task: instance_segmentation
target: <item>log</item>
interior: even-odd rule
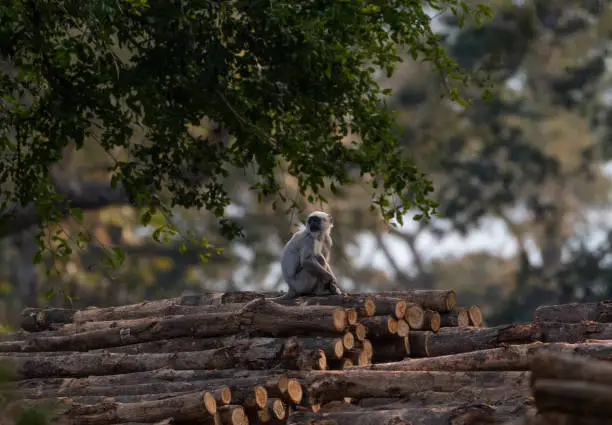
[[[374,350],[372,359],[375,363],[386,362],[395,362],[403,359],[410,355],[410,348],[408,336],[403,338],[398,338],[379,341],[376,342],[376,349]]]
[[[281,399],[275,398],[269,398],[267,405],[267,409],[272,415],[273,419],[281,420],[285,419],[286,415],[286,407]]]
[[[436,332],[440,331],[441,324],[441,320],[440,313],[432,310],[426,309],[424,316],[424,325],[422,330]]]
[[[187,316],[173,316],[166,318],[153,318],[142,324],[131,327],[115,327],[70,335],[58,336],[33,336],[25,341],[8,341],[0,342],[0,352],[64,351],[85,351],[94,349],[139,343],[157,340],[189,336],[198,337],[213,337],[234,334],[240,330],[239,316],[233,313],[207,313]]]
[[[534,342],[536,333],[534,324],[528,323],[526,324],[517,324],[505,325],[489,328],[444,328],[436,333],[425,331],[412,331],[409,335],[412,355],[418,357],[430,357],[461,353],[486,349],[495,348],[502,344]]]
[[[367,336],[367,329],[364,325],[360,323],[356,323],[355,325],[351,326],[351,331],[357,341],[363,341]]]
[[[61,388],[79,391],[84,388],[93,387],[114,387],[128,385],[159,382],[163,383],[170,382],[215,381],[224,382],[232,378],[241,379],[243,383],[249,380],[256,383],[266,379],[277,377],[281,373],[267,370],[245,370],[237,369],[215,370],[178,370],[165,368],[150,371],[100,376],[89,376],[81,378],[35,378],[18,381],[16,385],[18,390],[27,390],[47,392]]]
[[[612,323],[612,300],[605,301],[590,303],[572,303],[557,305],[546,305],[538,307],[535,311],[534,318],[535,322],[550,322],[579,323],[585,321],[592,321],[604,323]]]
[[[544,412],[538,413],[536,412],[533,414],[525,416],[524,420],[517,421],[514,423],[503,424],[506,425],[609,425],[609,419],[607,418],[585,417],[577,416],[556,412]]]
[[[467,308],[455,308],[454,310],[447,313],[440,313],[441,327],[466,327],[470,325],[470,320]]]
[[[358,321],[358,314],[356,309],[354,308],[345,308],[345,309],[347,320],[348,325],[351,326],[355,325]]]
[[[440,312],[447,312],[452,310],[456,304],[456,293],[452,290],[407,290],[403,291],[387,291],[379,293],[380,296],[387,297],[396,297],[411,303],[420,305],[424,308],[434,310]]]
[[[300,339],[296,337],[288,339],[284,346],[281,356],[282,363],[287,369],[308,370],[327,370],[327,357],[326,352],[329,352],[333,358],[341,358],[344,352],[344,348],[341,339],[319,338]]]
[[[366,329],[367,334],[369,338],[375,340],[380,339],[397,338],[397,319],[391,316],[376,316],[363,319],[362,318],[361,323]]]
[[[273,300],[276,302],[283,305],[306,306],[322,305],[327,306],[335,306],[347,308],[356,308],[359,317],[370,317],[377,314],[377,305],[375,300],[371,295],[365,294],[346,294],[348,295],[314,296],[301,297],[294,299],[285,299]]]
[[[404,316],[404,320],[409,324],[410,329],[422,329],[425,324],[425,311],[419,304],[410,303],[407,307],[406,312]]]
[[[406,301],[399,299],[396,297],[383,297],[376,295],[374,299],[376,306],[376,314],[385,316],[389,315],[393,316],[398,319],[400,319],[404,317],[406,311],[407,305]]]
[[[364,351],[369,360],[371,360],[373,356],[373,352],[374,352],[372,343],[367,339],[362,340],[364,341],[359,341],[357,344],[356,348],[360,349],[360,350]]]
[[[550,353],[542,352],[533,356],[531,363],[532,378],[532,382],[541,379],[557,379],[571,381],[582,381],[608,385],[612,386],[612,364],[608,361],[599,361],[591,358],[563,353]]]
[[[344,348],[346,349],[350,349],[354,348],[355,344],[355,340],[354,336],[352,332],[348,331],[349,332],[345,332],[342,338]]]
[[[612,386],[581,381],[569,381],[554,379],[537,379],[532,386],[536,405],[539,412],[548,412],[552,411],[581,416],[590,416],[602,418],[608,418],[612,417]]]
[[[243,407],[238,405],[225,405],[218,408],[220,418],[223,424],[232,425],[242,425],[245,417],[245,412]]]
[[[346,313],[344,309],[340,307],[329,306],[287,307],[265,299],[255,299],[245,305],[240,312],[241,322],[246,329],[262,332],[274,336],[280,336],[284,335],[293,336],[299,334],[311,332],[323,332],[335,334],[342,334],[347,326]]]
[[[64,356],[40,357],[41,356],[11,358],[19,374],[25,378],[64,377],[81,377],[91,375],[108,375],[112,374],[149,371],[166,367],[179,370],[208,369],[229,369],[239,366],[249,369],[269,369],[279,361],[279,354],[283,347],[283,340],[272,338],[258,338],[253,340],[246,340],[229,347],[217,349],[193,352],[168,353],[124,354],[109,353],[97,354],[81,353]]]
[[[344,354],[346,358],[350,359],[353,364],[360,366],[365,366],[371,364],[370,359],[366,351],[356,348],[350,350],[346,350]]]
[[[468,307],[468,315],[470,320],[470,324],[475,327],[482,327],[483,323],[483,319],[481,310],[479,306],[477,305],[472,305]]]
[[[214,415],[217,409],[214,398],[205,392],[196,392],[165,399],[135,403],[123,403],[113,402],[90,406],[73,405],[67,406],[63,413],[69,418],[71,425],[107,425],[143,421],[149,423],[163,420],[170,417],[177,421],[199,420]]]
[[[49,308],[45,309],[35,308],[25,308],[21,314],[20,327],[25,330],[31,332],[35,332],[47,329],[54,323],[60,324],[67,323],[71,323],[76,310],[60,308]]]
[[[410,329],[409,325],[408,324],[405,320],[398,320],[397,323],[397,336],[402,338],[408,336]]]
[[[197,390],[192,388],[190,391],[172,392],[163,392],[151,394],[125,395],[120,394],[106,395],[83,395],[79,394],[68,397],[27,399],[22,399],[24,403],[34,405],[40,405],[60,402],[59,403],[67,405],[99,405],[105,403],[117,402],[122,403],[138,403],[148,401],[156,401],[192,393]]]
[[[587,339],[612,340],[612,323],[602,323],[590,321],[584,321],[577,323],[545,322],[537,322],[537,338],[544,342],[567,342],[572,343],[581,342]]]
[[[376,410],[358,409],[351,411],[341,411],[317,414],[310,412],[295,412],[287,418],[287,425],[394,425],[399,424],[422,425],[499,423],[518,414],[512,414],[510,409],[497,408],[483,404],[474,404],[476,405],[461,406],[409,408],[388,410]]]
[[[235,335],[225,337],[209,338],[195,338],[191,336],[171,339],[166,339],[122,346],[91,350],[87,352],[92,353],[101,353],[105,352],[114,353],[137,354],[144,353],[169,353],[195,351],[199,351],[225,347],[236,342],[239,338]]]
[[[293,406],[298,405],[302,402],[303,394],[302,386],[299,380],[292,378],[284,377],[287,379],[279,379],[275,385],[266,384],[266,389],[268,392],[268,396],[274,398],[278,398],[288,405]],[[317,373],[324,373],[322,372],[314,372]]]
[[[408,397],[422,391],[426,388],[434,388],[438,391],[446,392],[457,391],[466,386],[485,388],[502,386],[510,384],[517,385],[529,385],[529,372],[425,372],[383,371],[355,370],[351,369],[343,371],[312,372],[306,375],[305,384],[312,404],[341,399],[345,397],[357,398],[393,396],[399,398]]]

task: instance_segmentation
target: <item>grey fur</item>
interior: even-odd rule
[[[288,293],[280,298],[294,298],[305,295],[339,295],[344,294],[338,285],[337,280],[329,264],[332,244],[332,239],[330,233],[334,223],[331,218],[326,212],[316,211],[307,216],[306,228],[295,233],[285,246],[282,254],[281,265],[283,276],[289,287]]]

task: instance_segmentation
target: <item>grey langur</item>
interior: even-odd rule
[[[315,211],[308,215],[305,228],[295,233],[285,246],[282,254],[281,265],[283,276],[289,287],[288,293],[281,298],[294,298],[305,295],[342,295],[343,291],[339,287],[335,276],[329,265],[332,243],[332,239],[330,233],[333,226],[333,218],[325,212]]]

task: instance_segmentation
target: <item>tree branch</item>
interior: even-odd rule
[[[66,196],[61,206],[61,214],[68,215],[69,207],[87,210],[92,210],[112,205],[129,204],[130,198],[126,190],[122,185],[118,185],[116,189],[113,189],[108,181],[91,180],[77,183],[73,181],[67,184],[55,183],[57,193]],[[0,238],[19,233],[39,223],[38,218],[35,213],[35,208],[33,203],[25,207],[13,207],[0,213]]]

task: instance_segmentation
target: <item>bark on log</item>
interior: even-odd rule
[[[287,307],[268,300],[256,299],[246,304],[240,312],[241,322],[247,329],[277,336],[285,335],[292,336],[299,334],[311,332],[321,332],[337,334],[342,334],[347,326],[346,313],[343,308],[331,306],[304,306]]]
[[[440,313],[441,323],[441,327],[466,327],[470,325],[470,320],[467,308],[455,308],[454,310],[447,313]]]
[[[518,324],[505,325],[489,328],[444,328],[436,333],[424,331],[411,331],[409,335],[412,356],[420,357],[430,357],[462,353],[480,350],[495,348],[501,344],[526,343],[534,341],[536,332],[532,323]]]
[[[588,321],[584,321],[579,323],[543,322],[537,322],[537,338],[544,342],[567,342],[572,343],[581,342],[587,339],[612,340],[612,323],[603,323]]]
[[[398,319],[400,319],[404,317],[406,311],[407,305],[405,301],[397,298],[398,297],[387,297],[376,295],[374,299],[376,306],[376,315],[383,316],[390,315]]]
[[[18,390],[22,391],[29,390],[43,392],[47,392],[62,388],[77,391],[90,387],[114,387],[137,384],[161,382],[161,383],[172,382],[212,381],[217,380],[222,383],[232,378],[239,379],[243,382],[251,381],[257,383],[267,379],[277,378],[281,373],[268,370],[246,370],[238,369],[216,370],[178,370],[165,368],[150,371],[100,376],[90,376],[82,378],[33,378],[16,382]]]
[[[556,412],[543,412],[539,413],[535,412],[533,414],[525,415],[525,419],[516,421],[513,423],[503,424],[506,425],[609,425],[609,418],[584,417]]]
[[[391,316],[376,316],[360,320],[362,325],[366,328],[368,337],[374,340],[380,339],[397,338],[397,319]]]
[[[240,329],[239,315],[232,313],[218,313],[216,314],[203,314],[152,319],[143,324],[125,328],[117,327],[63,336],[33,336],[25,341],[10,341],[0,342],[0,352],[47,351],[84,351],[108,347],[132,344],[157,340],[189,336],[200,337],[212,337],[228,335],[237,333]]]
[[[327,338],[316,338],[302,339],[295,337],[288,339],[284,345],[281,357],[282,364],[288,369],[307,370],[327,370],[327,356],[326,352],[330,354],[330,357],[337,358],[341,358],[344,352],[344,347],[340,338],[335,339]]]
[[[604,323],[612,323],[612,301],[607,300],[602,302],[590,303],[572,303],[557,305],[546,305],[538,307],[535,311],[534,317],[536,322],[550,322],[579,323],[585,321],[592,321]]]
[[[590,416],[604,418],[608,418],[612,417],[612,386],[581,381],[567,381],[554,379],[550,380],[546,379],[537,379],[533,385],[533,391],[536,404],[539,412],[548,412],[552,411],[581,416]]]
[[[311,403],[315,404],[327,401],[337,400],[347,397],[355,398],[378,397],[387,397],[391,396],[399,398],[410,396],[421,391],[425,388],[434,388],[443,392],[457,391],[466,386],[486,388],[503,386],[509,384],[528,383],[529,372],[410,372],[398,371],[388,372],[357,370],[350,369],[345,371],[312,372],[306,376],[305,382]]]
[[[317,414],[309,412],[294,412],[287,420],[287,425],[395,425],[399,424],[422,425],[500,423],[514,416],[508,408],[504,410],[483,404],[456,407],[434,407],[381,410],[373,410],[359,409],[351,411],[343,411]]]
[[[346,295],[318,296],[298,297],[300,298],[293,299],[273,300],[278,303],[289,306],[313,306],[317,305],[328,306],[335,306],[347,308],[354,308],[357,310],[359,317],[370,317],[381,313],[377,313],[377,307],[375,299],[371,295],[365,294],[348,294]]]
[[[118,403],[114,402],[91,406],[81,406],[77,405],[67,406],[64,412],[72,425],[106,425],[142,421],[150,423],[166,419],[170,417],[177,421],[183,421],[203,419],[216,413],[216,403],[207,392],[196,392],[160,400],[137,403]]]
[[[399,338],[377,341],[376,343],[376,347],[373,354],[372,360],[376,363],[385,362],[394,362],[402,360],[410,355],[409,337]]]
[[[440,312],[447,312],[452,310],[456,304],[456,293],[452,290],[407,290],[405,291],[387,291],[379,293],[380,296],[387,297],[395,297],[406,301],[410,303],[418,304],[424,308],[434,310]]]
[[[441,324],[441,320],[440,313],[432,310],[426,309],[424,316],[424,324],[422,330],[436,332],[440,331]]]
[[[20,375],[25,378],[62,377],[79,377],[91,375],[108,375],[112,374],[148,371],[168,367],[179,370],[208,369],[230,369],[239,365],[249,369],[265,369],[273,367],[279,360],[283,345],[283,340],[272,338],[259,338],[250,343],[250,340],[224,348],[194,352],[168,353],[155,354],[151,353],[141,354],[117,354],[113,353],[97,354],[81,353],[64,356],[41,357],[37,356],[29,357],[17,357],[12,359]]]
[[[230,425],[242,425],[245,418],[245,412],[243,407],[239,405],[225,405],[218,408],[220,418],[223,424]]]
[[[612,364],[608,361],[600,361],[582,356],[559,353],[548,353],[544,352],[533,356],[531,363],[532,378],[532,382],[541,379],[553,379],[582,381],[608,385],[612,386]]]
[[[236,343],[240,338],[236,334],[231,336],[216,338],[196,338],[191,336],[179,338],[161,340],[115,347],[92,350],[88,351],[90,353],[101,353],[105,352],[114,353],[137,354],[144,353],[170,353],[196,351],[200,351],[224,347]]]

